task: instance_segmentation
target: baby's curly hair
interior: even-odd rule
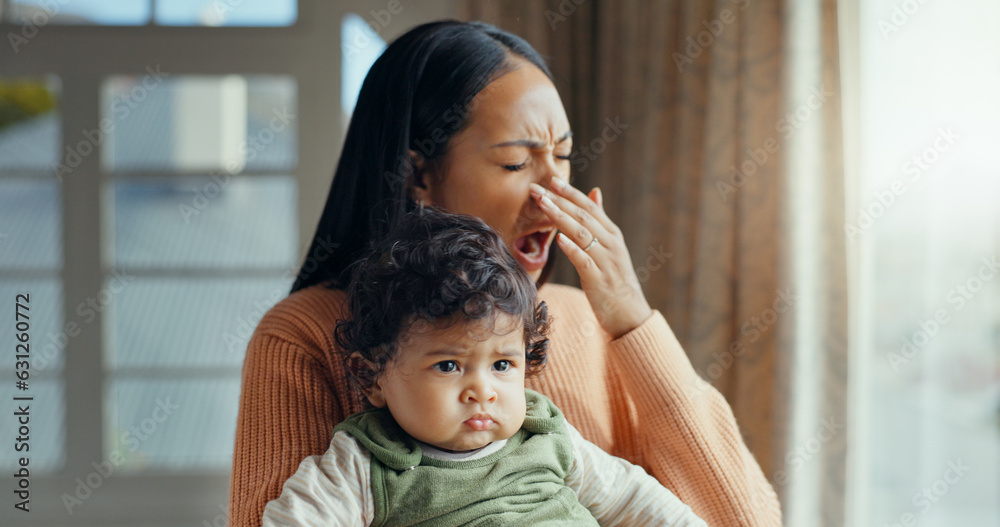
[[[349,318],[338,322],[334,335],[350,375],[362,388],[369,388],[388,362],[396,355],[400,338],[417,322],[439,322],[453,319],[453,323],[483,320],[490,330],[495,330],[497,316],[504,312],[523,321],[527,376],[540,372],[546,362],[550,318],[545,302],[538,302],[536,284],[510,253],[501,238],[480,219],[468,215],[452,214],[426,207],[407,214],[385,239],[374,243],[369,251],[352,265],[350,284],[347,288]],[[351,357],[356,351],[374,367],[362,368]]]

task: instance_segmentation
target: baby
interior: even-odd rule
[[[538,302],[535,284],[492,230],[477,218],[423,209],[408,216],[397,229],[356,263],[348,292],[350,319],[339,322],[334,335],[344,352],[347,369],[374,408],[354,415],[337,426],[327,453],[306,458],[264,512],[263,525],[552,525],[705,526],[684,503],[639,467],[608,454],[582,438],[547,397],[525,388],[525,377],[536,374],[545,366],[550,318],[544,302]]]

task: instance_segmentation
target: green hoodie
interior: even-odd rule
[[[535,526],[564,525],[599,525],[588,510],[578,502],[575,492],[565,484],[565,478],[573,464],[572,446],[563,426],[564,418],[560,410],[545,396],[526,388],[527,414],[521,429],[498,451],[479,459],[463,461],[446,461],[424,456],[420,444],[401,429],[386,409],[369,410],[350,417],[335,428],[349,433],[371,452],[371,481],[375,510],[373,526],[410,525],[457,526],[461,525],[490,526],[530,525]]]

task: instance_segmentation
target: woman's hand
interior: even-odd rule
[[[579,273],[582,288],[603,328],[614,338],[620,337],[637,327],[651,315],[652,311],[643,294],[621,231],[608,217],[603,209],[602,197],[599,188],[592,189],[588,197],[559,178],[552,178],[550,192],[536,184],[531,184],[530,192],[543,212],[553,221],[560,232],[556,241]]]

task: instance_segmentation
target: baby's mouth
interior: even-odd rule
[[[486,431],[496,426],[496,424],[490,415],[476,415],[462,423],[468,426],[475,431]]]

